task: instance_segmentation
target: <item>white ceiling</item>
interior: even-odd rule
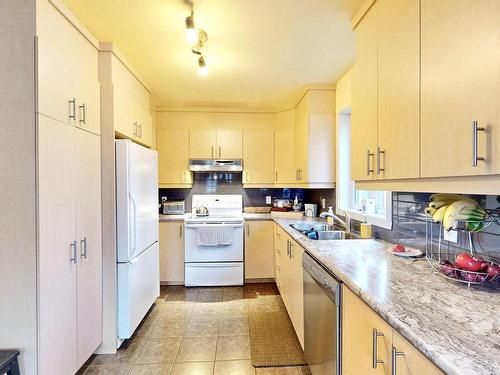
[[[350,21],[364,0],[194,0],[196,26],[205,30],[209,38],[204,51],[210,72],[205,78],[197,75],[197,57],[190,52],[190,47],[186,41],[184,20],[190,9],[180,0],[63,0],[66,4],[100,41],[113,41],[124,55],[142,75],[153,92],[153,104],[159,106],[216,106],[274,110],[288,108],[294,105],[305,84],[334,83],[352,64],[354,56],[354,39]]]

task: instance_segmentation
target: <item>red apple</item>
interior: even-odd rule
[[[405,246],[401,244],[397,244],[393,246],[392,251],[394,252],[401,253],[406,251]]]
[[[492,264],[488,267],[487,272],[488,276],[491,278],[493,278],[499,275],[500,275],[500,267],[496,265]]]
[[[462,269],[469,271],[478,272],[481,268],[482,262],[475,259],[469,254],[467,253],[460,253],[456,258],[456,264]]]

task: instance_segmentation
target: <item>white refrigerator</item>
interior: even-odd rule
[[[158,185],[157,152],[144,147],[128,140],[115,140],[116,162],[116,212],[117,234],[117,283],[118,305],[118,336],[119,340],[130,338],[141,321],[160,293],[159,266],[159,247],[158,243],[159,235]]]

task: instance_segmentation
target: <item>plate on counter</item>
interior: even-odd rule
[[[386,248],[386,251],[394,255],[401,257],[411,258],[415,257],[419,257],[423,255],[423,251],[413,248],[405,246],[405,251],[403,252],[394,251],[393,248],[394,250],[395,245],[391,245]]]

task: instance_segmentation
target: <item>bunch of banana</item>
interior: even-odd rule
[[[461,195],[453,194],[433,194],[430,198],[429,206],[425,208],[425,213],[432,218],[433,221],[437,223],[443,224],[444,228],[448,231],[454,227],[456,221],[461,221],[466,222],[466,229],[472,231],[480,231],[483,227],[482,221],[487,217],[487,213],[483,209],[478,206],[477,202],[469,198],[466,198]]]

